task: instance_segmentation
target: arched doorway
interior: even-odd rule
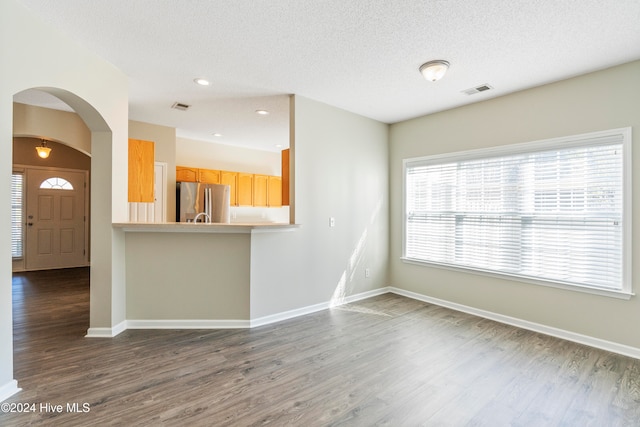
[[[0,141],[3,145],[5,156],[0,156],[0,172],[7,178],[11,173],[11,143],[13,134],[20,134],[20,130],[14,128],[13,96],[29,89],[36,89],[53,95],[71,107],[90,131],[90,151],[92,156],[91,207],[91,252],[90,321],[89,336],[113,336],[125,323],[125,235],[112,227],[112,222],[126,222],[127,216],[128,77],[120,70],[43,21],[18,2],[3,0],[0,4],[0,18],[3,34],[20,36],[12,37],[0,37],[0,50],[4,65],[0,82]],[[10,248],[7,244],[4,250],[0,249],[0,351],[0,402],[20,390],[14,376]],[[10,186],[0,186],[0,197],[8,204],[10,197]],[[0,240],[9,242],[11,233],[9,227],[0,227]],[[10,209],[0,210],[0,221],[10,224]],[[27,117],[27,123],[37,123],[37,117]],[[53,135],[56,140],[68,142],[69,138],[57,138]]]
[[[46,108],[18,103],[14,103],[14,126],[13,133],[15,137],[28,137],[47,138],[57,141],[65,141],[66,145],[91,155],[91,165],[92,177],[90,194],[98,195],[91,198],[90,209],[90,252],[92,257],[91,270],[90,326],[87,336],[115,336],[111,328],[114,324],[113,313],[112,289],[113,275],[105,273],[102,269],[104,264],[110,265],[113,261],[113,252],[107,251],[113,242],[109,241],[111,237],[104,233],[111,231],[112,181],[112,133],[106,122],[95,108],[78,96],[64,89],[45,87],[36,87],[14,94],[14,100],[30,99],[32,105],[41,102],[49,103]],[[96,270],[101,270],[101,274],[94,274]],[[108,243],[105,248],[104,241],[105,237]]]
[[[90,181],[91,192],[98,195],[91,198],[90,207],[88,211],[91,225],[89,235],[94,237],[90,239],[89,251],[93,255],[90,270],[91,281],[89,294],[90,318],[87,336],[113,336],[114,315],[114,306],[124,306],[124,301],[114,301],[112,297],[114,272],[112,250],[114,243],[111,235],[112,207],[112,133],[107,124],[98,111],[82,99],[68,91],[52,88],[30,88],[26,93],[48,93],[68,105],[73,113],[53,109],[14,103],[14,121],[13,136],[18,137],[46,138],[50,140],[65,141],[68,146],[91,155],[90,161],[92,173],[96,178]],[[61,119],[60,114],[75,117],[76,123]],[[24,92],[19,92],[15,98],[19,99]],[[92,327],[97,332],[92,335]],[[124,275],[123,267],[120,274]],[[94,216],[92,212],[99,212]]]

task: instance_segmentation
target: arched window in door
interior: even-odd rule
[[[64,178],[58,177],[52,177],[43,181],[40,186],[40,189],[50,189],[69,190],[73,190],[74,188],[72,184]]]

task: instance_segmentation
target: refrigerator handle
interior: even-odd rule
[[[211,207],[212,201],[212,192],[211,188],[206,188],[205,193],[205,213],[209,216],[207,217],[211,218],[211,214],[212,206]]]

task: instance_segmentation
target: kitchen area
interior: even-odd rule
[[[290,163],[288,133],[280,146],[267,151],[215,143],[175,136],[176,129],[141,122],[129,121],[129,175],[128,184],[129,222],[112,224],[126,241],[126,324],[120,326],[124,329],[147,328],[213,328],[248,327],[252,326],[251,301],[252,275],[257,273],[255,265],[259,242],[268,238],[267,234],[293,234],[300,226],[292,224],[290,186]],[[159,202],[161,213],[149,215],[156,207]]]
[[[229,102],[221,106],[215,106],[216,113],[225,124],[216,126],[226,133],[190,135],[182,133],[180,129],[143,122],[129,121],[129,162],[128,197],[130,222],[183,222],[192,221],[195,215],[205,211],[204,194],[205,187],[209,190],[218,185],[229,185],[229,198],[228,223],[290,223],[289,210],[289,96],[275,96],[255,101],[252,105],[267,105],[271,113],[264,117],[254,113],[249,107],[241,108]],[[193,116],[193,120],[207,122],[197,111],[183,111],[174,114]],[[181,203],[179,195],[193,194],[193,200],[186,199]],[[188,187],[199,186],[199,193],[189,193]],[[186,189],[180,194],[181,187]],[[226,222],[219,220],[211,222]]]

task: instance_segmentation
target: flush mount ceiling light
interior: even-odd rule
[[[260,110],[256,110],[255,113],[259,115],[266,115],[270,114],[269,111],[265,110],[258,109]]]
[[[420,72],[426,80],[434,82],[440,79],[444,76],[447,71],[449,66],[449,62],[444,60],[434,60],[423,64],[419,69]]]
[[[51,148],[47,147],[46,144],[46,140],[42,139],[41,141],[42,141],[40,146],[36,146],[35,148],[37,152],[39,157],[44,159],[48,158],[51,151]]]
[[[195,78],[194,81],[197,84],[202,86],[206,86],[210,85],[210,83],[207,79],[203,78]]]

